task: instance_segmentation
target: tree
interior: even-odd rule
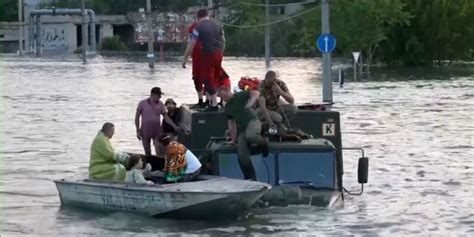
[[[408,24],[410,15],[403,11],[404,4],[399,0],[346,0],[331,2],[330,8],[331,26],[331,31],[337,38],[338,51],[344,55],[351,57],[352,51],[362,51],[363,55],[368,59],[367,64],[369,69],[376,52],[382,42],[388,39],[388,35],[394,26],[398,25],[402,26]],[[320,14],[319,12],[315,24],[320,25]],[[320,26],[315,29],[317,30],[314,35],[320,34]]]
[[[474,48],[474,16],[474,1],[454,0],[404,0],[405,6],[404,10],[413,16],[410,20],[410,24],[402,27],[395,27],[389,35],[392,40],[385,42],[383,46],[383,58],[386,62],[393,63],[399,62],[404,65],[431,65],[434,61],[439,63],[445,60],[472,60]]]
[[[263,38],[264,40],[263,28],[259,27],[244,27],[246,26],[260,24],[264,22],[264,8],[241,4],[239,4],[231,0],[222,1],[223,6],[228,7],[229,13],[227,17],[223,21],[227,24],[224,24],[224,29],[226,37],[226,54],[252,56],[261,56],[264,51],[264,45]],[[257,4],[262,2],[258,0],[249,0],[245,2]]]
[[[362,51],[369,67],[373,61],[382,61],[388,64],[417,65],[426,65],[447,60],[474,60],[474,0],[330,0],[331,33],[337,37],[337,46],[335,54],[350,57],[352,51]],[[215,3],[227,8],[229,14],[223,21],[226,34],[226,55],[262,56],[264,52],[264,15],[263,0],[247,0],[243,1],[225,0],[214,0]],[[315,39],[321,32],[321,13],[318,1],[314,3],[304,4],[303,15],[299,16],[271,25],[271,49],[273,56],[312,56],[316,54]],[[145,0],[87,0],[86,5],[98,14],[125,14],[130,11],[136,11],[145,6]],[[185,11],[187,7],[196,5],[207,6],[207,0],[151,0],[153,11]],[[0,17],[16,20],[16,0],[2,0],[0,4]],[[51,4],[60,7],[78,8],[80,1],[74,0],[59,0]],[[271,4],[290,3],[300,2],[304,0],[271,0]],[[284,16],[274,16],[269,21],[281,20]],[[259,27],[245,27],[259,24]]]
[[[3,21],[18,21],[18,1],[16,0],[1,0],[0,3],[0,22]]]

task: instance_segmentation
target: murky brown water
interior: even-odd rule
[[[370,81],[353,83],[348,81],[343,89],[335,86],[334,97],[342,117],[343,146],[364,146],[370,159],[370,176],[365,195],[358,197],[347,197],[344,208],[332,210],[301,206],[257,210],[252,218],[233,222],[211,222],[160,220],[123,213],[108,214],[62,209],[52,179],[86,177],[90,143],[103,122],[112,120],[116,125],[116,135],[112,142],[117,149],[140,152],[142,148],[134,135],[134,112],[138,101],[146,97],[153,86],[161,86],[167,97],[174,97],[179,103],[195,101],[189,69],[183,70],[177,62],[159,63],[153,73],[149,71],[146,63],[128,62],[122,59],[96,58],[84,67],[76,58],[35,59],[1,55],[0,63],[2,90],[1,124],[3,145],[1,149],[2,159],[1,191],[2,211],[0,232],[8,236],[29,234],[51,236],[78,235],[158,234],[173,233],[230,235],[239,234],[279,234],[284,236],[296,234],[337,235],[434,235],[449,236],[457,235],[474,236],[474,230],[474,103],[474,66],[460,70],[440,69],[405,72],[393,70],[377,72]],[[321,102],[320,61],[304,59],[284,59],[273,62],[299,102]],[[224,65],[234,80],[243,75],[262,76],[265,72],[263,60],[236,58],[226,60]],[[356,190],[356,154],[345,153],[345,187]]]

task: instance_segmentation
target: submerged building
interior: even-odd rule
[[[44,3],[44,1],[36,0],[25,0],[24,9],[24,20],[22,24],[18,22],[0,22],[0,52],[14,53],[19,50],[20,25],[23,29],[23,48],[26,53],[46,54],[49,53],[72,53],[80,51],[84,40],[82,38],[82,17],[79,9],[54,9],[54,8],[38,10],[40,2]],[[125,15],[99,15],[92,17],[93,11],[89,9],[89,13],[86,18],[88,25],[88,30],[87,34],[88,40],[88,49],[93,51],[96,45],[97,50],[100,50],[102,44],[107,38],[118,37],[123,44],[130,46],[143,44],[148,41],[148,29],[146,25],[145,14],[141,12],[131,12]],[[181,43],[187,39],[187,28],[193,20],[193,13],[180,13],[162,12],[163,13],[152,12],[152,29],[155,42],[165,44],[172,44]],[[73,14],[64,14],[69,12],[73,12]]]

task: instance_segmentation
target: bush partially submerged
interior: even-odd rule
[[[110,37],[104,38],[104,39],[102,43],[102,50],[106,50],[123,51],[127,51],[128,49],[128,47],[121,41],[119,36],[112,36],[114,37]]]

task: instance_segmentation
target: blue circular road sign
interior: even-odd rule
[[[331,34],[320,34],[316,41],[316,45],[319,50],[323,53],[329,53],[333,51],[336,47],[336,41],[335,37]]]

